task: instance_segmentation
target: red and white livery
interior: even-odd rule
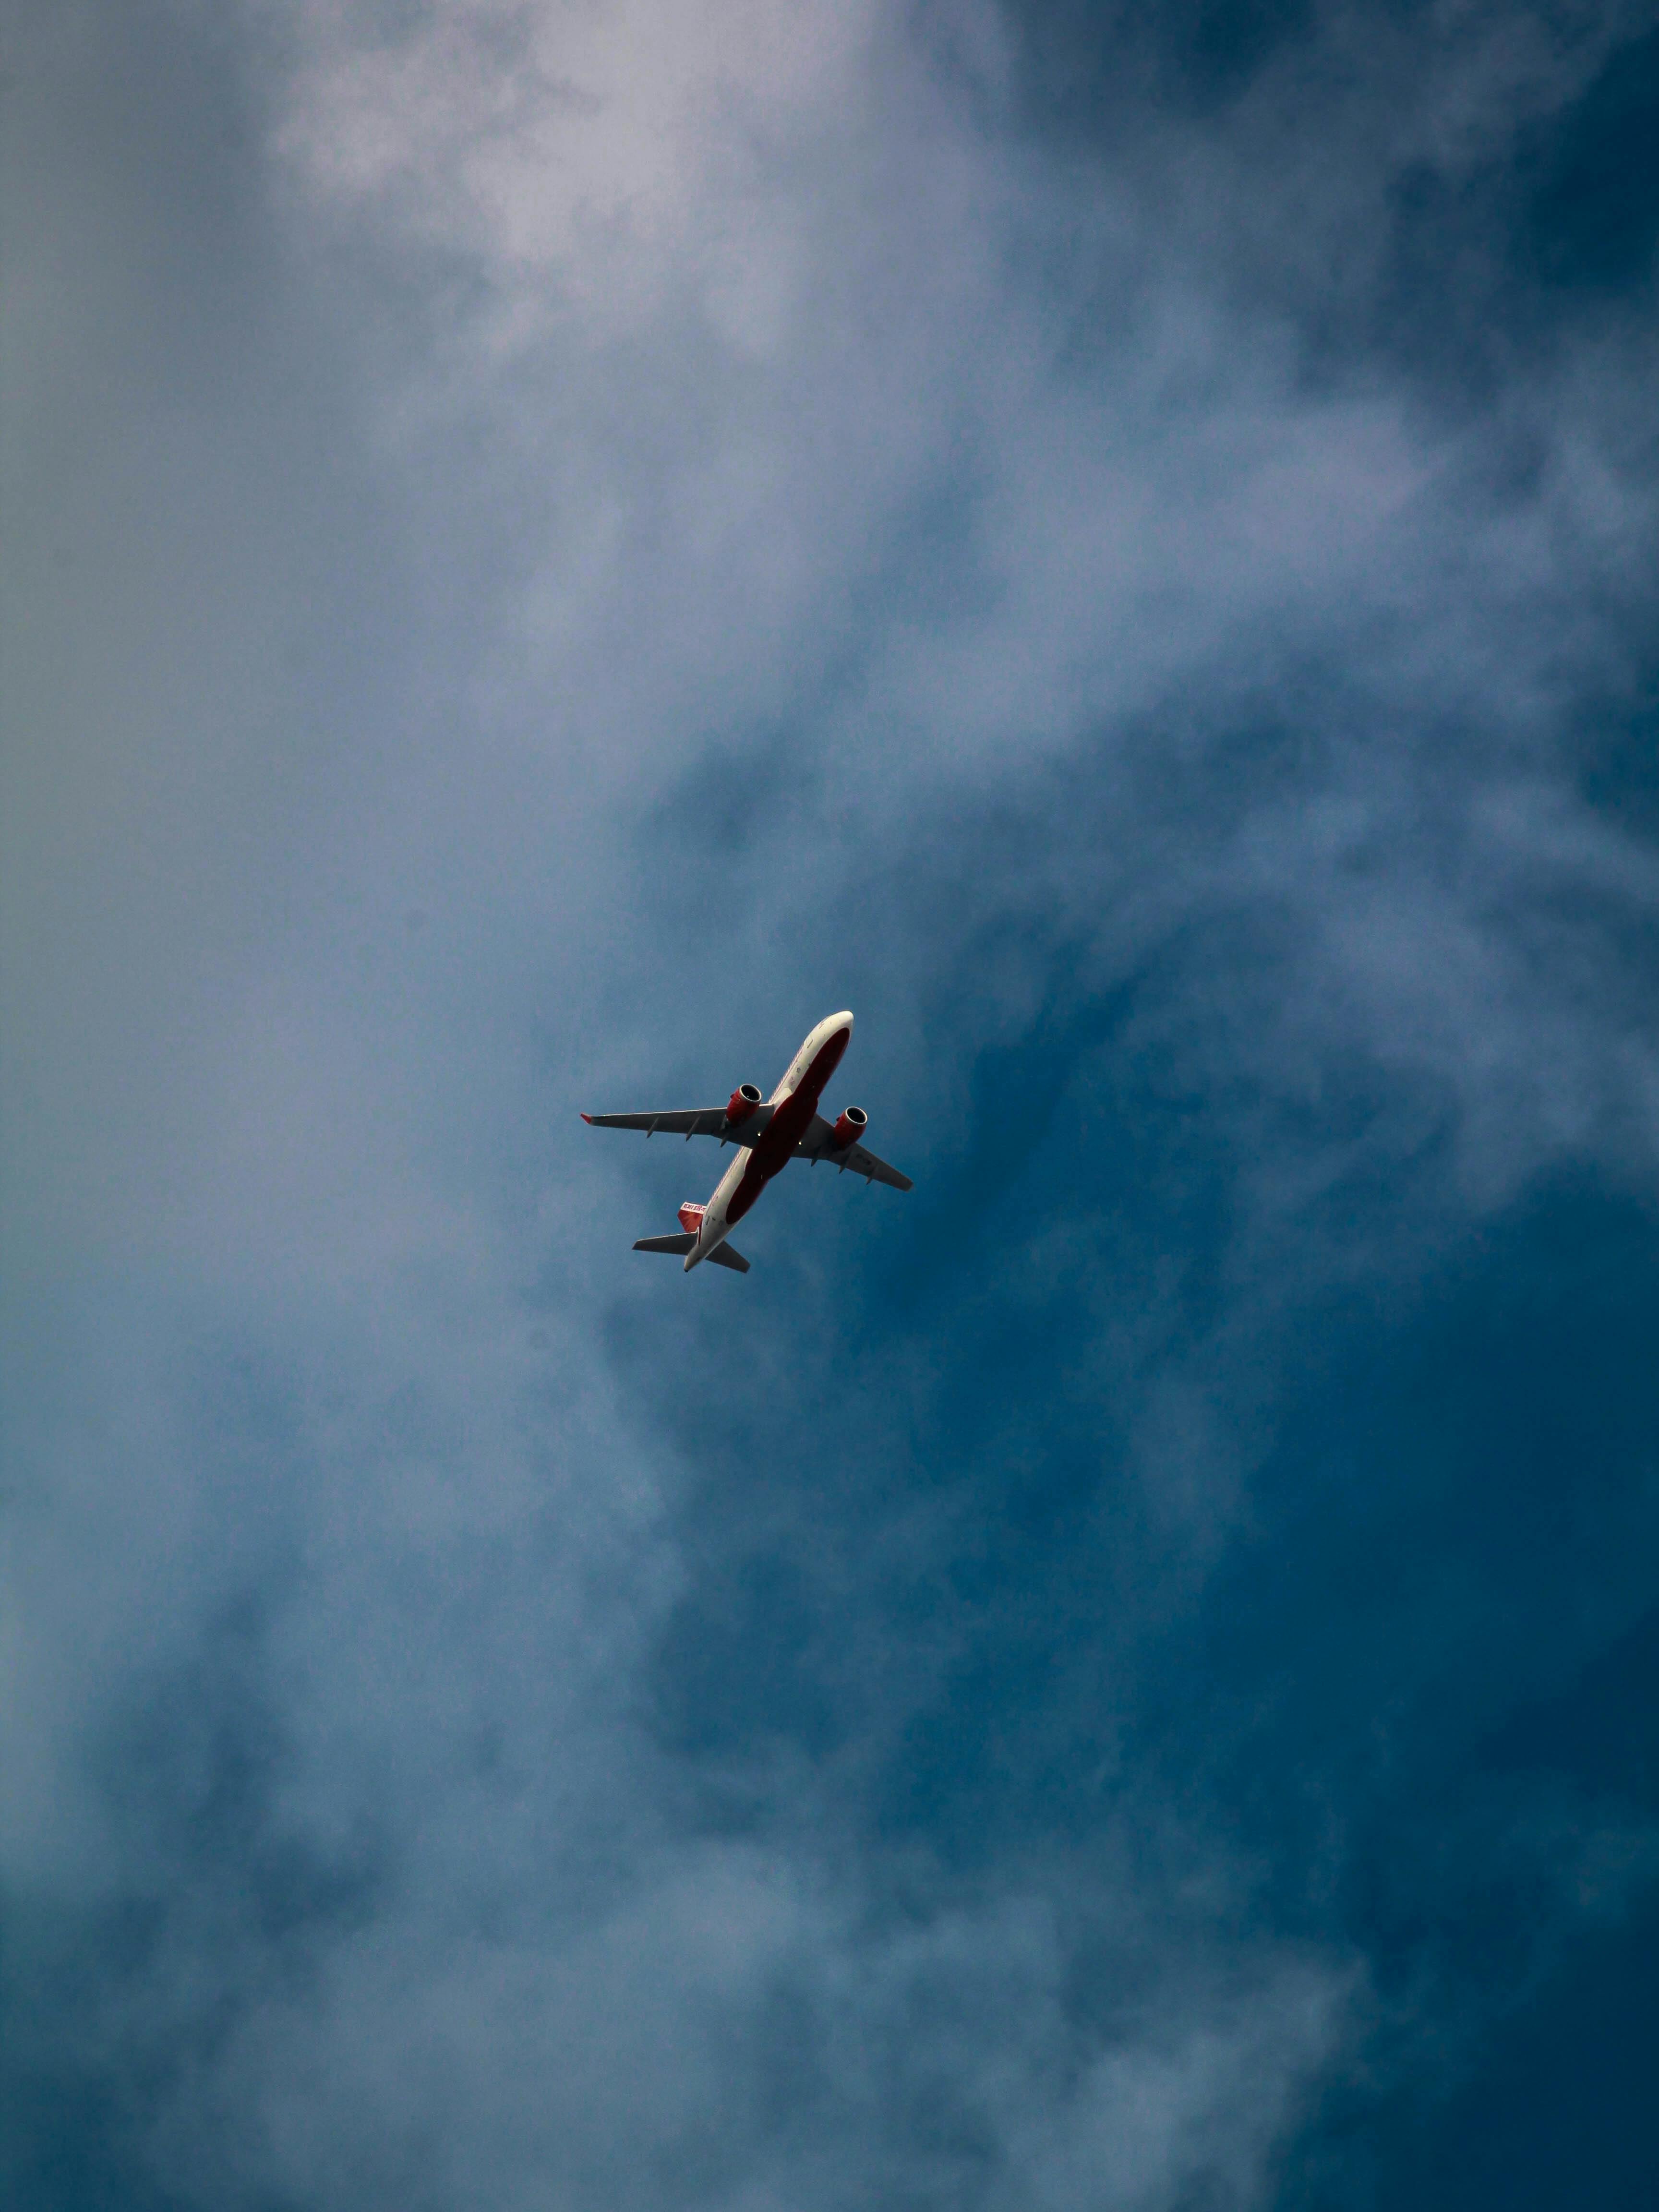
[[[793,1158],[830,1164],[907,1192],[913,1182],[866,1150],[861,1141],[868,1120],[862,1109],[848,1105],[832,1123],[818,1111],[819,1098],[849,1042],[854,1017],[844,1011],[819,1022],[805,1041],[769,1101],[763,1103],[758,1088],[745,1083],[734,1091],[725,1107],[581,1116],[591,1126],[696,1136],[709,1135],[737,1146],[737,1154],[705,1206],[687,1201],[679,1207],[680,1233],[639,1239],[634,1249],[683,1255],[687,1273],[704,1259],[738,1272],[748,1272],[749,1263],[726,1242],[731,1231],[755,1203],[768,1182]]]

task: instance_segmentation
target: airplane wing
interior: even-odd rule
[[[870,1181],[877,1181],[906,1192],[915,1188],[912,1180],[858,1143],[842,1150],[833,1143],[831,1125],[820,1115],[816,1115],[797,1147],[795,1156],[816,1164],[825,1159],[843,1171],[852,1171]]]
[[[752,1146],[769,1125],[775,1109],[769,1104],[761,1104],[736,1127],[728,1126],[725,1107],[611,1115],[582,1115],[583,1121],[592,1126],[684,1136],[713,1136],[745,1146]],[[914,1188],[912,1180],[858,1143],[842,1150],[833,1144],[830,1123],[816,1113],[793,1156],[811,1161],[827,1160],[841,1170],[907,1191]]]
[[[648,1135],[658,1133],[679,1134],[688,1139],[697,1134],[719,1137],[743,1146],[752,1146],[767,1127],[775,1109],[770,1104],[762,1104],[735,1127],[727,1126],[726,1109],[720,1106],[699,1109],[670,1109],[645,1113],[581,1115],[589,1126],[643,1131]]]

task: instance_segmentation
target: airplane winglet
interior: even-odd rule
[[[584,1122],[592,1126],[594,1118],[584,1112],[580,1115]]]

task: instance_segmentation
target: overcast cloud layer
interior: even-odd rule
[[[27,2210],[933,2212],[1359,2212],[1643,2202],[1659,2187],[1659,14],[1628,6],[1098,9],[634,1],[24,9],[4,82],[3,1639],[4,2186]],[[857,1012],[844,1082],[914,1195],[787,1176],[744,1230],[750,1276],[690,1279],[628,1248],[715,1179],[708,1151],[584,1132],[577,1109],[705,1103],[776,1076],[813,1020]]]

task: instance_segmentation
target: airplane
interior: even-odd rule
[[[726,1242],[730,1231],[750,1208],[771,1179],[795,1158],[815,1165],[823,1160],[905,1192],[914,1188],[912,1180],[867,1151],[860,1141],[869,1119],[861,1108],[848,1106],[830,1123],[817,1110],[820,1094],[844,1054],[854,1024],[853,1013],[843,1011],[822,1020],[807,1036],[769,1101],[763,1103],[757,1086],[745,1083],[735,1089],[725,1107],[631,1114],[581,1115],[588,1126],[683,1134],[714,1136],[739,1148],[706,1206],[687,1201],[679,1207],[680,1233],[637,1239],[635,1250],[684,1255],[685,1273],[706,1260],[736,1272],[747,1273],[750,1263]]]

